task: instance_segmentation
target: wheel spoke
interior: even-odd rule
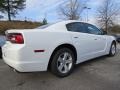
[[[70,56],[68,60],[66,60],[66,64],[68,64],[72,63],[72,58]]]
[[[64,53],[63,61],[64,60],[66,60],[68,56],[68,53]]]
[[[58,60],[61,64],[62,62],[64,60],[60,57],[59,56]]]
[[[58,68],[61,73],[64,66],[63,65],[63,64],[60,64]]]
[[[64,71],[67,72],[69,71],[69,69],[67,65],[65,63],[64,67]]]

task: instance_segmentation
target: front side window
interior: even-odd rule
[[[86,24],[86,29],[87,29],[89,34],[101,35],[102,33],[98,28],[92,25],[88,24]]]
[[[66,25],[67,30],[70,31],[76,32],[87,33],[87,31],[86,31],[83,23],[77,22],[73,22],[75,23],[70,23]]]

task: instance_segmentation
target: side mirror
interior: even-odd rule
[[[103,35],[107,35],[107,32],[105,31],[103,31]]]

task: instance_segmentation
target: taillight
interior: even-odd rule
[[[24,44],[24,40],[22,34],[20,33],[8,33],[7,36],[7,40],[11,42],[11,43],[20,44]]]

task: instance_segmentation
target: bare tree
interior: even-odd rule
[[[24,9],[26,4],[25,5],[26,0],[0,0],[0,12],[8,15],[8,20],[11,21],[11,17],[15,17],[16,15],[17,13],[18,15],[18,11],[20,11]]]
[[[116,17],[119,13],[120,9],[119,5],[114,1],[116,0],[112,1],[114,0],[104,0],[104,1],[100,7],[98,9],[98,22],[105,30],[106,31],[108,32],[109,27],[114,24],[114,21]]]
[[[81,3],[77,0],[69,0],[67,3],[59,7],[59,14],[61,18],[61,19],[74,20],[78,20],[80,17],[81,12],[82,14],[83,9],[84,9],[82,5],[79,4]]]
[[[0,19],[4,18],[2,17],[4,16],[0,15]]]

